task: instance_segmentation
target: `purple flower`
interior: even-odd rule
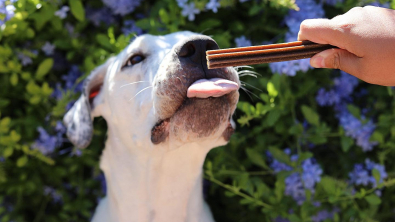
[[[63,91],[60,83],[56,83],[55,89],[54,90],[51,96],[52,97],[56,99],[57,100],[59,100],[63,98]]]
[[[209,0],[209,1],[206,5],[206,9],[211,10],[215,13],[217,13],[219,6],[220,8],[220,3],[216,0]]]
[[[382,183],[384,179],[388,177],[388,176],[385,170],[385,166],[373,162],[369,159],[365,159],[365,164],[355,164],[354,167],[353,171],[349,173],[350,181],[352,183],[356,185],[360,185],[367,186],[370,184],[374,187],[377,187],[376,179],[373,177],[372,173],[373,169],[375,169],[379,171],[380,175],[379,183]]]
[[[182,7],[182,11],[181,14],[185,17],[187,16],[189,21],[193,21],[195,18],[195,14],[199,14],[200,12],[200,10],[196,8],[195,9],[195,4],[193,3],[188,3],[190,4],[186,4]]]
[[[179,7],[182,8],[187,4],[188,0],[176,0]]]
[[[341,99],[341,97],[332,89],[328,91],[327,91],[323,88],[321,88],[318,92],[316,98],[317,103],[321,106],[332,106],[339,103]]]
[[[45,155],[48,155],[53,153],[55,149],[61,145],[61,141],[60,143],[57,136],[53,136],[47,133],[42,127],[38,127],[37,130],[39,133],[39,137],[32,146],[33,149],[37,149],[38,150]]]
[[[66,29],[70,36],[70,37],[74,38],[78,37],[78,33],[75,33],[75,29],[73,25],[69,23],[66,23],[65,25],[65,29]]]
[[[140,36],[143,32],[142,29],[141,29],[137,26],[136,26],[134,21],[132,20],[125,20],[122,28],[122,31],[124,35],[128,35],[132,33],[138,36],[139,34]]]
[[[313,193],[315,192],[315,186],[321,179],[322,170],[320,166],[316,164],[314,159],[310,158],[303,161],[302,164],[302,168],[301,172],[295,172],[288,176],[285,180],[285,195],[291,196],[299,205],[303,204],[306,198],[305,193],[306,188]],[[290,166],[286,164],[280,162],[274,159],[273,158],[270,166],[273,170],[273,171],[277,173],[281,171],[293,171],[294,169]],[[293,162],[298,161],[298,155],[291,155],[289,159]],[[291,150],[288,148],[283,151],[288,155],[291,154]],[[272,158],[271,152],[268,152],[268,157]]]
[[[372,120],[366,121],[365,117],[363,116],[359,119],[351,114],[348,110],[346,106],[339,106],[337,116],[339,120],[339,124],[344,128],[346,135],[356,139],[356,144],[361,147],[364,152],[372,150],[374,146],[378,144],[377,142],[370,142],[370,138],[375,129],[375,125]],[[367,122],[364,125],[363,122]]]
[[[321,4],[317,4],[315,0],[296,0],[296,4],[299,6],[300,10],[290,10],[284,20],[289,29],[285,36],[285,41],[289,42],[298,40],[297,39],[300,25],[303,20],[307,19],[316,18],[320,18],[324,17],[324,11]],[[309,63],[309,59],[301,59],[303,60],[286,61],[284,62],[270,63],[269,66],[273,73],[285,74],[289,76],[295,76],[298,71],[307,71],[310,67]]]
[[[343,0],[324,0],[323,2],[326,4],[334,6],[335,5],[338,3],[342,3],[345,1]]]
[[[107,190],[106,179],[104,173],[101,173],[96,177],[96,181],[97,179],[100,183],[102,192],[105,194],[106,194]]]
[[[75,87],[74,92],[81,92],[82,90],[82,82],[81,82],[76,85],[76,83],[79,77],[81,77],[82,74],[79,69],[78,66],[74,65],[72,65],[67,75],[63,75],[62,78],[65,82],[64,91],[73,89],[73,87]]]
[[[73,106],[75,102],[76,101],[70,101],[66,106],[66,111],[70,110]]]
[[[102,0],[104,4],[112,10],[113,14],[123,16],[128,14],[134,11],[136,7],[137,7],[141,4],[141,0]]]
[[[62,201],[62,197],[53,187],[45,186],[44,187],[44,194],[48,196],[48,195],[51,196],[52,199],[54,203],[61,203]]]
[[[67,16],[67,12],[69,11],[69,7],[67,6],[62,6],[62,8],[55,12],[55,16],[57,16],[61,19],[65,19]]]
[[[275,218],[276,219],[272,222],[289,222],[289,220],[281,217],[279,217]]]
[[[88,6],[87,8],[86,6],[86,15],[87,19],[93,23],[96,27],[100,26],[101,23],[108,25],[115,23],[116,21],[115,17],[111,15],[111,9],[107,7],[103,7],[99,9],[95,9]]]
[[[17,56],[20,61],[21,61],[22,65],[22,66],[26,66],[30,64],[32,64],[33,61],[32,61],[31,57],[28,56],[21,52],[17,52]]]
[[[377,1],[378,2],[374,2],[367,5],[373,6],[386,8],[390,8],[390,3],[389,2],[383,3],[381,3]]]
[[[304,183],[305,188],[310,189],[314,189],[315,184],[319,182],[320,182],[322,171],[322,170],[318,164],[314,164],[312,160],[313,159],[308,159],[304,161],[303,160],[302,167],[303,171],[302,175],[302,179]]]
[[[0,14],[2,14],[5,16],[0,19],[0,26],[4,24],[5,22],[9,20],[13,17],[14,17],[15,11],[16,9],[13,4],[5,5],[5,1],[0,1]]]
[[[241,36],[237,38],[235,38],[236,47],[242,47],[251,46],[252,44],[250,40],[248,40],[244,35],[242,36]]]
[[[48,42],[47,42],[42,46],[41,50],[48,56],[52,55],[53,54],[55,49],[55,45],[52,44]]]
[[[334,213],[336,212],[330,212],[326,210],[321,210],[323,211],[319,211],[315,216],[311,217],[312,221],[315,222],[320,222],[324,221],[328,219],[333,219]]]
[[[364,152],[372,150],[374,146],[378,144],[377,142],[371,142],[370,138],[376,127],[372,120],[366,120],[365,116],[361,115],[360,119],[351,114],[347,107],[347,103],[352,100],[351,96],[355,89],[358,85],[359,81],[357,78],[342,71],[341,72],[340,76],[333,80],[334,84],[332,88],[328,90],[321,88],[317,93],[316,99],[317,103],[321,106],[334,106],[339,123],[345,131],[346,135],[356,140],[356,144],[361,147]]]

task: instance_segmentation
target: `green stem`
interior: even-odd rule
[[[204,178],[220,186],[237,195],[251,201],[260,206],[267,208],[272,209],[272,206],[261,201],[248,195],[243,193],[238,190],[234,189],[232,189],[229,185],[225,184],[218,180],[213,177],[205,175],[204,174]]]
[[[255,171],[251,172],[245,171],[227,170],[222,170],[217,173],[218,174],[241,174],[246,173],[250,175],[271,175],[274,173],[271,171]]]
[[[34,218],[33,222],[37,222],[42,220],[41,219],[44,213],[46,207],[48,203],[50,198],[46,197],[44,197],[41,205],[37,213],[35,218]]]

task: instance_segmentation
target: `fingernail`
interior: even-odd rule
[[[324,66],[324,58],[321,56],[316,56],[312,58],[310,62],[311,63],[311,67],[312,66],[315,68],[323,68]]]

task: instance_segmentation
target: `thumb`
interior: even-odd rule
[[[353,75],[357,75],[359,70],[360,64],[360,60],[361,58],[350,52],[346,50],[342,49],[329,49],[322,52],[318,53],[311,58],[310,63],[314,68],[324,68],[339,69],[344,71]]]

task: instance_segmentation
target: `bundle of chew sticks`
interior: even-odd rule
[[[319,44],[308,41],[295,41],[297,42],[292,42],[276,44],[257,46],[233,48],[226,49],[212,50],[207,51],[206,54],[208,68],[212,69],[233,66],[239,66],[256,64],[277,62],[309,58],[322,51],[332,48],[336,48],[335,46],[324,44]]]

